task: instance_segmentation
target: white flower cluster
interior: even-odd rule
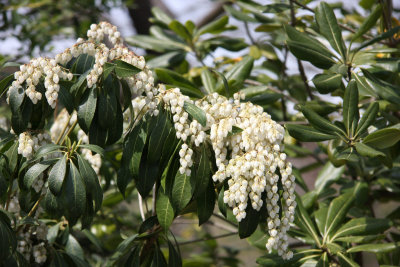
[[[42,146],[46,144],[51,143],[51,139],[49,134],[45,132],[43,133],[39,133],[35,135],[27,131],[22,133],[19,136],[18,143],[19,141],[18,150],[18,154],[20,154],[24,157],[28,159],[30,159],[37,150]]]
[[[92,24],[89,29],[87,33],[88,39],[90,41],[98,42],[102,42],[104,39],[106,34],[107,35],[109,40],[114,46],[123,44],[123,40],[119,31],[117,31],[117,27],[107,22],[101,22],[98,24]]]
[[[33,247],[33,255],[36,263],[41,264],[45,263],[47,259],[47,253],[44,242],[41,242]]]
[[[184,142],[189,142],[193,143],[198,146],[205,141],[206,135],[204,131],[204,127],[196,120],[189,121],[189,114],[185,111],[184,107],[184,103],[187,102],[193,104],[193,101],[187,96],[185,96],[181,93],[179,88],[175,88],[170,90],[166,90],[162,87],[160,87],[160,94],[164,103],[166,104],[165,108],[170,110],[173,115],[173,119],[174,125],[176,132],[176,137]],[[186,143],[183,143],[181,149],[179,153],[180,157],[180,164],[181,166],[179,170],[181,174],[186,173],[186,175],[190,175],[191,171],[190,167],[193,165],[192,156],[193,152]]]
[[[28,64],[20,65],[20,71],[15,72],[14,75],[15,80],[9,88],[7,101],[12,90],[17,90],[25,84],[26,88],[25,93],[31,100],[35,104],[42,99],[42,94],[36,90],[36,86],[37,86],[42,76],[44,76],[44,85],[46,89],[45,95],[48,103],[52,108],[55,108],[59,90],[60,89],[59,82],[60,79],[66,79],[71,80],[73,77],[72,73],[67,72],[58,65],[56,60],[40,57],[31,60]]]
[[[195,105],[205,112],[207,119],[207,124],[204,128],[194,119],[190,122],[188,114],[184,109],[185,101],[193,103],[188,97],[181,94],[178,88],[167,90],[161,90],[160,95],[165,105],[164,107],[172,112],[177,138],[185,142],[179,152],[181,165],[180,172],[190,175],[190,168],[192,164],[192,151],[186,143],[198,146],[207,138],[210,140],[214,151],[218,170],[213,176],[213,180],[221,182],[228,179],[229,189],[224,192],[224,202],[233,208],[233,213],[239,222],[246,217],[246,210],[249,200],[253,209],[259,210],[265,202],[269,217],[267,223],[270,236],[266,246],[269,251],[275,248],[284,259],[292,258],[292,252],[288,251],[287,232],[294,219],[294,213],[296,206],[294,191],[295,187],[295,178],[292,174],[292,168],[291,163],[286,161],[286,154],[282,153],[283,147],[284,128],[271,119],[267,113],[263,112],[263,108],[249,102],[241,103],[240,99],[245,96],[237,92],[232,99],[228,99],[215,93],[195,102]],[[282,185],[282,198],[281,200],[278,190],[279,180]],[[209,136],[204,133],[207,129],[211,130]],[[280,214],[280,203],[282,210]],[[266,197],[262,197],[264,192]]]

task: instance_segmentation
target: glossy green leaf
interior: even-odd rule
[[[337,227],[342,223],[345,218],[348,211],[351,207],[351,205],[353,202],[355,198],[355,192],[351,191],[344,194],[343,194],[336,198],[330,203],[327,215],[325,227],[325,238],[328,236],[332,236]],[[358,187],[358,185],[355,186]]]
[[[321,43],[316,39],[305,33],[300,32],[298,31],[293,27],[288,25],[284,25],[284,28],[288,36],[291,41],[301,42],[305,44],[307,44],[308,47],[313,49],[314,51],[318,51],[318,53],[324,54],[329,56],[330,58],[335,57],[335,55]]]
[[[315,86],[318,91],[319,92],[323,94],[327,94],[332,92],[339,88],[341,84],[342,79],[342,75],[340,74],[316,74],[312,80]]]
[[[115,60],[114,62],[116,63],[115,70],[115,74],[116,72],[117,76],[124,78],[128,77],[132,77],[138,73],[142,71],[142,70],[134,66],[133,65],[121,60]]]
[[[29,168],[24,177],[24,184],[26,188],[30,189],[32,185],[40,174],[42,174],[45,170],[51,166],[52,162],[50,161],[44,161],[36,164]]]
[[[191,115],[193,119],[197,120],[203,127],[205,127],[207,123],[207,118],[205,113],[202,109],[191,103],[187,101],[185,101],[184,104],[184,110]]]
[[[296,212],[297,216],[295,216],[295,224],[298,226],[308,234],[316,243],[317,244],[321,244],[319,236],[316,230],[315,226],[308,213],[306,209],[305,209],[301,200],[297,200],[297,205]]]
[[[356,218],[351,220],[338,229],[332,237],[331,239],[332,241],[339,237],[354,235],[370,235],[377,234],[381,233],[386,230],[391,226],[390,220],[386,219],[382,219],[372,218],[362,217],[364,218]]]
[[[126,38],[127,43],[131,45],[140,47],[145,49],[152,50],[158,52],[162,52],[174,50],[178,50],[176,49],[190,51],[190,48],[188,47],[184,44],[176,41],[165,39],[162,40],[158,38],[152,36],[142,35],[137,35]]]
[[[387,39],[391,37],[400,31],[400,26],[397,26],[375,37],[374,38],[363,43],[355,50],[358,51],[368,46],[380,41]]]
[[[258,22],[256,19],[251,16],[247,15],[247,14],[232,7],[228,5],[225,5],[224,7],[225,11],[231,15],[233,17],[241,21],[250,22]]]
[[[25,98],[25,92],[23,88],[22,87],[17,89],[12,89],[10,90],[9,103],[11,110],[13,113],[17,112],[20,108]]]
[[[325,2],[320,2],[316,10],[315,14],[315,18],[321,34],[326,37],[326,38],[334,49],[340,54],[344,63],[346,59],[346,50],[342,36],[341,30],[339,26],[335,15],[331,7]]]
[[[244,238],[250,237],[256,230],[258,225],[260,215],[261,215],[259,211],[257,211],[250,205],[249,204],[246,210],[246,217],[239,222],[239,237],[243,239]]]
[[[286,124],[285,126],[291,136],[295,138],[300,141],[307,142],[318,142],[333,139],[338,137],[335,135],[324,133],[309,126],[293,124]]]
[[[344,131],[340,128],[334,124],[320,116],[315,112],[305,107],[301,107],[301,110],[304,115],[310,123],[313,126],[318,129],[324,132],[329,134],[333,134],[333,133],[345,135]]]
[[[209,180],[209,184],[204,193],[199,195],[196,200],[197,200],[197,212],[199,219],[199,225],[201,225],[207,221],[211,216],[213,212],[215,204],[215,192],[213,184],[211,180]]]
[[[175,177],[172,189],[171,200],[172,204],[177,212],[181,211],[189,202],[192,196],[192,187],[190,181],[190,176],[185,175],[187,174],[182,174],[178,171]]]
[[[354,136],[356,129],[358,125],[359,116],[358,103],[358,92],[357,85],[355,80],[351,80],[345,90],[345,93],[343,101],[343,121],[347,131],[349,137],[350,136]]]
[[[150,68],[158,68],[163,67],[165,68],[169,67],[174,66],[180,63],[184,60],[186,56],[186,52],[182,51],[175,51],[167,53],[153,58],[148,61],[147,62],[147,66]]]
[[[225,27],[227,24],[229,20],[229,17],[227,16],[223,16],[218,19],[209,23],[206,24],[198,29],[196,36],[198,36],[202,35],[206,33],[217,34],[222,32],[226,29]]]
[[[301,42],[297,41],[287,40],[286,42],[289,49],[298,59],[304,60],[309,62],[315,66],[324,69],[329,69],[336,62],[328,55],[330,54],[323,53],[315,49],[313,46],[306,43]]]
[[[357,151],[361,156],[372,157],[382,156],[385,157],[385,155],[383,152],[376,150],[373,148],[365,144],[357,142],[355,145],[355,147]]]
[[[210,71],[208,69],[204,69],[201,74],[201,77],[202,83],[204,87],[206,92],[209,94],[215,91],[216,89],[216,82]]]
[[[94,85],[92,88],[87,89],[83,97],[83,98],[78,107],[77,112],[78,123],[82,130],[88,133],[93,119],[95,114],[97,102],[97,89]]]
[[[173,221],[174,217],[174,210],[171,202],[168,196],[161,190],[160,189],[157,197],[156,206],[157,218],[160,224],[163,228],[164,230],[168,230]]]
[[[340,251],[338,254],[339,258],[339,262],[341,266],[358,267],[360,266],[354,261],[342,253]]]
[[[229,93],[233,93],[237,91],[242,87],[244,80],[248,78],[250,75],[251,71],[253,68],[254,60],[253,58],[249,56],[245,56],[242,60],[235,64],[225,75],[226,78],[228,82],[233,82],[230,87],[234,91]],[[220,83],[217,86],[217,91],[221,93],[224,89],[224,85]]]
[[[326,222],[328,210],[328,207],[324,206],[321,206],[315,213],[315,221],[319,231],[320,232],[322,237],[324,237],[325,236]]]
[[[356,40],[368,31],[373,27],[375,26],[377,21],[380,17],[382,13],[382,7],[381,5],[377,5],[371,13],[363,22],[354,35],[353,35],[351,40],[352,42]]]
[[[49,174],[48,181],[50,191],[55,195],[59,195],[67,172],[67,155],[64,155],[64,157],[60,158],[57,162],[52,168]]]
[[[101,155],[102,156],[104,156],[104,149],[96,145],[92,144],[82,144],[78,146],[81,148],[83,148],[91,150],[91,151]]]
[[[352,247],[347,250],[347,253],[368,252],[375,253],[387,253],[394,250],[400,246],[400,242],[394,242],[392,243],[387,243],[369,244],[361,245]]]
[[[318,262],[316,266],[317,267],[329,267],[329,260],[328,253],[326,252],[324,252],[321,257],[318,261]]]
[[[303,250],[295,251],[292,258],[287,260],[282,259],[282,256],[280,256],[276,254],[270,255],[266,255],[258,258],[256,262],[262,266],[278,267],[283,266],[300,266],[305,260],[314,258],[316,259],[320,257],[322,251],[319,249],[306,249],[308,250]]]
[[[101,113],[101,116],[98,116],[98,123],[102,128],[107,129],[113,126],[114,123],[117,116],[117,99],[114,90],[119,90],[119,88],[113,88],[113,80],[111,76],[110,76],[104,81],[104,85],[101,89],[98,94],[97,101],[98,109]]]
[[[197,163],[195,162],[192,173],[192,175],[190,178],[191,182],[192,190],[194,193],[195,197],[196,197],[204,193],[204,192],[207,188],[209,185],[210,180],[211,182],[211,175],[210,161],[207,154],[207,150],[205,144],[201,145],[201,153]]]
[[[357,136],[364,133],[364,132],[374,121],[379,110],[379,104],[376,102],[373,103],[372,102],[362,116],[357,128],[355,136]]]
[[[72,255],[81,259],[82,260],[84,260],[85,259],[83,250],[82,248],[76,239],[72,235],[68,235],[68,240],[65,247],[65,252],[70,255]]]
[[[65,180],[64,194],[65,204],[67,208],[67,212],[66,216],[69,222],[73,225],[80,216],[84,213],[86,205],[86,193],[85,186],[83,182],[80,174],[74,163],[70,159],[69,164],[70,168]]]
[[[203,95],[199,89],[191,82],[178,73],[167,69],[157,68],[156,67],[155,71],[157,75],[158,79],[165,83],[179,87],[181,90],[186,89],[185,93],[186,92],[188,96],[198,97],[199,98],[203,97]]]
[[[178,21],[176,20],[174,20],[170,22],[168,26],[173,31],[179,36],[183,38],[184,40],[189,41],[193,38],[192,37],[190,33],[187,28]]]
[[[364,138],[363,143],[367,145],[375,148],[382,149],[390,147],[397,143],[400,139],[400,129],[394,128],[386,128],[375,131]]]
[[[335,238],[335,239],[337,242],[354,243],[370,243],[376,241],[381,240],[385,238],[385,235],[383,234],[381,235],[375,235],[357,236],[348,236]]]
[[[172,266],[181,267],[182,265],[182,261],[181,256],[177,250],[175,248],[171,241],[168,240],[168,248],[169,252],[168,261],[168,266]],[[179,251],[179,248],[178,249]]]
[[[0,80],[0,97],[4,96],[3,95],[7,90],[14,79],[14,74],[11,74],[7,76]]]

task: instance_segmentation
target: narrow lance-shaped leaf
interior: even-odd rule
[[[142,71],[142,70],[134,66],[133,65],[121,60],[115,60],[116,65],[115,68],[115,72],[117,75],[117,76],[125,78],[126,77],[131,77],[138,73]]]
[[[393,242],[391,243],[369,244],[361,245],[352,247],[347,250],[347,253],[367,252],[378,253],[386,253],[394,250],[400,247],[400,242]]]
[[[343,236],[358,235],[369,235],[381,233],[386,230],[392,225],[389,219],[366,218],[356,218],[351,220],[338,229],[335,233],[331,240],[332,241],[338,238]]]
[[[199,219],[199,225],[203,224],[204,223],[209,219],[213,212],[215,204],[215,193],[213,184],[211,180],[209,180],[209,184],[207,188],[204,193],[199,195],[196,200],[197,200],[197,211]]]
[[[192,196],[192,187],[190,183],[190,176],[185,175],[187,174],[182,174],[178,171],[175,177],[174,182],[172,189],[171,200],[174,207],[178,212],[182,210],[189,202]]]
[[[67,165],[67,159],[65,154],[64,157],[60,158],[57,162],[52,168],[50,172],[48,180],[49,186],[50,191],[55,195],[59,195],[60,192],[66,175]]]
[[[357,151],[361,156],[374,157],[381,156],[385,157],[385,155],[383,152],[376,150],[373,148],[365,144],[357,142],[355,145]]]
[[[363,43],[355,50],[358,51],[366,47],[375,43],[386,39],[391,37],[395,34],[400,31],[400,26],[397,26],[379,35],[374,38]]]
[[[168,230],[173,221],[174,217],[174,210],[170,200],[166,194],[164,193],[162,189],[160,189],[157,198],[156,204],[157,218],[160,224],[163,228],[164,230]]]
[[[379,104],[376,102],[372,103],[371,103],[361,118],[360,122],[359,122],[355,136],[356,137],[364,132],[373,122],[379,110]]]
[[[73,225],[80,216],[84,213],[86,205],[86,193],[85,186],[83,182],[79,172],[74,163],[70,159],[69,164],[70,168],[68,174],[66,178],[64,194],[65,203],[68,210],[66,216],[69,221]]]
[[[205,112],[201,109],[195,105],[187,101],[185,101],[184,104],[184,108],[187,113],[188,113],[204,127],[205,127],[207,122],[207,118]]]
[[[340,87],[342,79],[342,75],[340,74],[317,74],[312,80],[316,88],[320,93],[325,94],[332,92]]]
[[[314,50],[314,47],[306,43],[296,41],[288,40],[287,39],[286,43],[290,51],[299,59],[304,60],[309,62],[315,66],[324,69],[329,69],[335,62],[328,54],[320,52],[321,51]]]
[[[345,90],[345,93],[343,103],[343,121],[345,125],[348,135],[349,136],[354,136],[358,123],[359,118],[358,101],[358,93],[357,84],[355,80],[351,80]]]
[[[304,115],[308,120],[315,128],[319,129],[324,132],[330,134],[335,133],[343,135],[345,135],[344,131],[340,128],[322,117],[312,110],[305,107],[301,107],[301,110]]]
[[[214,78],[211,73],[208,69],[204,69],[201,74],[201,79],[204,87],[207,93],[209,94],[215,91],[216,89],[216,83]]]
[[[337,138],[337,136],[335,135],[324,133],[309,126],[292,124],[286,124],[285,126],[287,129],[290,135],[300,141],[307,142],[318,142]]]
[[[297,225],[303,230],[319,245],[321,244],[319,236],[316,231],[315,226],[309,215],[307,211],[304,207],[300,197],[296,197],[297,200],[298,198],[297,204],[295,220],[296,225]]]
[[[321,34],[325,36],[331,45],[341,56],[344,63],[346,60],[346,54],[344,42],[342,38],[342,34],[335,15],[331,7],[327,3],[321,2],[318,6],[315,13],[315,17]]]
[[[81,102],[78,107],[78,112],[77,114],[79,126],[83,129],[82,130],[88,133],[93,119],[95,114],[97,101],[97,89],[94,85],[92,88],[87,89],[85,93]]]
[[[372,12],[364,21],[357,31],[353,36],[351,40],[351,42],[355,41],[356,40],[364,34],[374,26],[379,18],[380,18],[382,11],[382,7],[379,3]]]
[[[370,134],[364,138],[363,143],[369,146],[371,146],[375,148],[382,149],[390,147],[397,143],[400,139],[400,129],[394,128],[390,127],[392,128],[386,128],[378,130]]]
[[[24,177],[24,184],[26,187],[26,188],[30,189],[32,185],[39,175],[43,173],[49,166],[51,166],[52,161],[42,161],[44,162],[40,162],[32,166],[26,173]]]

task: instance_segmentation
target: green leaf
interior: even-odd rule
[[[351,80],[345,90],[345,93],[343,101],[343,121],[347,130],[348,136],[354,136],[358,123],[359,118],[358,101],[358,92],[357,85],[355,80]]]
[[[22,88],[14,89],[10,89],[9,104],[12,112],[15,113],[19,110],[25,98],[25,92],[23,88],[21,87]]]
[[[174,20],[170,22],[168,26],[173,31],[179,36],[183,38],[184,40],[189,42],[192,38],[191,34],[190,33],[187,28],[178,21],[176,20]]]
[[[372,157],[382,156],[385,157],[385,155],[383,152],[376,150],[373,148],[369,146],[362,143],[357,142],[355,145],[355,147],[357,151],[361,156]]]
[[[177,51],[175,51],[167,53],[164,54],[153,58],[148,61],[147,62],[147,66],[150,68],[158,68],[163,67],[165,68],[177,65],[182,62],[185,58],[186,56],[186,52],[181,50]]]
[[[59,152],[62,147],[62,146],[50,143],[51,144],[47,144],[40,147],[35,154],[32,160],[36,160],[40,158],[48,155],[52,153]]]
[[[341,56],[344,63],[346,60],[346,51],[343,39],[342,38],[342,34],[335,15],[331,7],[325,2],[321,2],[318,6],[315,13],[315,17],[317,24],[319,28],[319,32],[324,36],[325,36],[331,45]]]
[[[191,82],[178,73],[167,69],[157,68],[155,70],[158,79],[165,83],[179,87],[183,93],[187,94],[189,96],[199,98],[203,97],[203,95],[200,90],[196,87],[196,85]]]
[[[151,9],[151,11],[152,13],[156,19],[165,23],[168,25],[172,20],[172,18],[165,13],[162,9],[156,6]]]
[[[174,266],[178,267],[182,266],[182,260],[180,255],[179,252],[177,252],[173,245],[171,241],[168,240],[168,248],[169,252],[168,261],[168,266]],[[179,248],[178,249],[179,251]]]
[[[26,188],[30,189],[32,185],[38,176],[44,172],[52,163],[52,161],[42,161],[44,162],[40,162],[32,166],[26,173],[24,177],[24,184],[26,187]]]
[[[2,97],[5,92],[6,92],[9,87],[10,84],[11,86],[11,83],[14,79],[14,74],[11,74],[7,76],[1,80],[0,81],[0,97]]]
[[[261,265],[264,266],[278,267],[283,266],[300,266],[302,262],[306,261],[309,259],[315,258],[319,258],[321,254],[322,251],[319,249],[306,249],[308,250],[303,250],[295,251],[293,256],[291,259],[285,260],[281,258],[283,257],[275,254],[273,255],[266,255],[258,258],[256,262]]]
[[[397,87],[390,83],[384,81],[380,79],[365,69],[362,69],[362,71],[366,79],[365,78],[365,83],[373,90],[382,98],[391,102],[399,105],[400,103],[399,87]]]
[[[173,206],[177,212],[181,211],[189,202],[192,196],[192,187],[190,183],[190,176],[185,175],[187,174],[182,174],[178,171],[175,177],[173,185],[171,197],[171,201]]]
[[[324,252],[321,257],[318,261],[317,265],[315,266],[318,267],[329,267],[329,262],[328,253],[326,252]]]
[[[72,113],[74,110],[74,99],[70,92],[71,85],[70,81],[69,83],[62,81],[59,83],[60,87],[58,94],[59,99],[62,104],[67,110],[69,114],[73,114]]]
[[[94,117],[96,109],[97,99],[97,89],[94,85],[92,88],[87,89],[85,93],[84,94],[83,98],[78,107],[77,112],[78,121],[79,125],[84,132],[88,133]]]
[[[167,263],[165,258],[159,246],[157,245],[155,249],[155,254],[154,252],[153,260],[151,266],[152,267],[162,267],[167,266]]]
[[[318,91],[319,92],[323,94],[327,94],[332,92],[339,88],[341,84],[342,79],[342,75],[340,74],[316,74],[312,80],[315,86]]]
[[[126,38],[127,43],[131,45],[141,47],[148,50],[151,50],[162,53],[166,51],[177,50],[181,50],[190,51],[190,47],[188,47],[183,43],[169,39],[160,39],[152,36],[142,35],[137,35],[130,37]]]
[[[197,200],[197,212],[199,219],[199,225],[201,225],[207,221],[211,216],[213,212],[215,204],[215,192],[212,180],[210,178],[209,183],[209,184],[204,193],[199,195],[196,200]]]
[[[397,143],[400,139],[400,129],[394,128],[385,128],[376,131],[370,134],[364,138],[363,143],[369,146],[371,146],[375,148],[382,149],[390,147]]]
[[[325,227],[325,235],[324,240],[328,237],[333,235],[336,229],[345,218],[347,213],[351,206],[355,198],[355,194],[356,188],[354,190],[341,195],[333,200],[330,204],[328,209]],[[359,184],[355,187],[358,188]]]
[[[239,127],[233,125],[232,128],[232,130],[228,133],[227,137],[229,137],[240,133],[243,132],[243,129]]]
[[[115,70],[115,64],[108,62],[106,62],[103,67],[103,79],[106,80],[108,76],[109,76],[111,72]]]
[[[196,197],[204,193],[204,192],[207,188],[211,179],[211,174],[210,161],[207,154],[207,150],[205,144],[201,145],[201,153],[200,157],[197,162],[195,162],[191,178],[192,191],[194,192],[194,196]]]
[[[210,71],[208,69],[204,69],[201,74],[201,77],[202,83],[204,87],[206,92],[209,94],[215,91],[216,89],[216,82]]]
[[[242,60],[235,64],[225,75],[226,79],[227,79],[228,83],[232,83],[230,87],[234,91],[230,92],[232,94],[238,91],[242,86],[245,79],[247,79],[250,75],[254,62],[254,58],[253,58],[249,56],[244,56]],[[217,87],[217,92],[221,92],[225,89],[223,84],[219,84]]]
[[[246,212],[246,217],[239,222],[239,236],[241,239],[249,237],[256,231],[258,224],[260,216],[261,215],[259,211],[255,210],[251,205],[247,205]]]
[[[94,210],[96,211],[100,210],[103,199],[103,191],[100,185],[98,177],[96,173],[92,167],[86,159],[82,158],[82,156],[78,154],[77,155],[79,171],[84,182],[87,190],[87,192],[93,199],[95,203],[95,207]]]
[[[73,65],[72,72],[75,73],[82,74],[90,70],[95,62],[95,58],[94,57],[87,54],[82,54],[80,55],[79,55],[75,62],[74,67]]]
[[[104,81],[104,85],[101,89],[98,95],[97,106],[98,104],[98,110],[101,111],[101,116],[98,116],[98,123],[102,128],[107,129],[113,126],[117,115],[117,99],[114,90],[119,90],[119,85],[117,89],[113,87],[113,80],[111,76],[110,76]]]
[[[116,75],[123,78],[130,77],[131,77],[142,71],[142,70],[124,61],[120,60],[115,60],[114,62],[116,63],[115,70]]]
[[[391,37],[400,31],[400,26],[397,26],[375,37],[374,38],[363,43],[355,50],[358,51],[366,47],[375,43],[386,39]]]
[[[158,198],[157,196],[156,206],[157,218],[160,224],[163,228],[164,230],[168,230],[174,219],[174,210],[170,200],[166,194],[160,190],[159,189]]]
[[[65,153],[64,157],[60,158],[57,162],[52,168],[50,172],[48,180],[49,186],[50,191],[55,195],[59,195],[66,175],[67,160],[67,156]]]
[[[74,163],[70,160],[69,164],[70,166],[68,174],[65,181],[64,197],[67,210],[66,218],[67,218],[71,225],[75,224],[76,220],[84,213],[86,206],[86,193],[85,186],[83,182],[80,174]]]
[[[394,242],[392,243],[386,243],[372,244],[368,244],[356,246],[352,247],[347,250],[347,253],[368,252],[375,253],[387,253],[392,251],[396,249],[400,246],[400,242]]]
[[[372,235],[381,233],[391,227],[390,220],[386,219],[368,218],[364,217],[362,218],[356,218],[351,220],[338,229],[335,233],[331,240],[332,241],[339,237],[354,235]]]
[[[380,17],[382,13],[382,7],[379,3],[371,13],[363,22],[356,32],[353,36],[351,40],[352,43],[364,34],[373,27],[375,26],[377,21]]]
[[[379,104],[376,102],[372,102],[362,116],[357,128],[355,136],[357,136],[364,133],[364,132],[375,120],[375,118],[379,110]]]
[[[198,29],[196,36],[198,36],[202,35],[206,33],[217,34],[222,32],[226,30],[226,26],[229,20],[229,17],[227,16],[223,16],[218,19],[209,23],[206,24]]]
[[[325,133],[324,133],[309,126],[292,124],[286,124],[285,126],[291,136],[295,138],[300,141],[307,142],[318,142],[332,139],[337,138],[337,137],[338,136]]]
[[[316,128],[324,132],[329,134],[336,133],[340,135],[345,135],[344,131],[340,128],[339,127],[320,116],[315,112],[305,107],[301,107],[301,110],[304,115],[310,123],[311,124]]]
[[[375,235],[357,236],[348,236],[335,238],[335,239],[337,242],[354,243],[372,243],[370,242],[381,240],[385,238],[385,235],[383,234],[381,235]]]
[[[101,155],[102,156],[104,156],[104,149],[99,146],[92,144],[82,144],[78,146],[81,148],[83,148],[91,150],[91,151]]]
[[[359,265],[351,259],[346,256],[340,252],[338,254],[339,258],[339,262],[341,266],[360,267],[359,266]]]
[[[103,129],[98,123],[98,119],[100,110],[98,109],[91,123],[88,134],[89,139],[89,143],[92,144],[102,147],[106,146],[106,142],[108,131],[107,129]]]
[[[328,207],[324,206],[321,206],[315,213],[315,221],[320,232],[323,238],[325,236],[326,222],[327,217]]]
[[[58,223],[50,227],[49,228],[47,234],[47,239],[50,244],[53,244],[55,241],[58,235],[60,228],[60,224],[62,223]]]
[[[76,239],[70,234],[68,237],[68,240],[65,246],[65,252],[70,255],[72,255],[79,258],[79,259],[83,260],[85,259],[83,250],[82,248]]]
[[[250,22],[258,22],[256,19],[250,16],[245,13],[238,10],[228,5],[224,5],[223,8],[224,6],[225,11],[231,15],[233,17],[241,21]]]
[[[313,238],[317,245],[321,244],[319,236],[315,228],[315,226],[308,213],[306,209],[305,209],[301,200],[301,198],[295,198],[299,200],[297,200],[297,204],[295,220],[295,224],[301,228],[303,230],[312,238]]]
[[[330,54],[323,53],[317,50],[313,46],[306,43],[301,42],[297,41],[287,40],[286,42],[289,49],[293,54],[295,56],[299,59],[307,61],[319,68],[325,69],[329,69],[332,65],[336,63],[329,55]]]
[[[191,115],[193,119],[197,120],[203,127],[205,127],[207,123],[207,118],[205,112],[201,109],[195,105],[187,101],[185,101],[184,104],[184,110]]]
[[[328,55],[330,58],[335,57],[335,55],[321,43],[316,39],[308,35],[308,34],[297,31],[294,27],[284,24],[284,28],[288,36],[291,41],[301,42],[305,44],[310,48],[315,51],[322,54]]]

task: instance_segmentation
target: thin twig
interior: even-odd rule
[[[41,195],[32,208],[29,212],[28,215],[28,217],[31,217],[34,213],[38,207],[39,203],[40,203],[44,196],[45,195]]]
[[[69,116],[67,122],[64,126],[64,127],[61,132],[61,133],[57,139],[56,142],[56,144],[59,144],[61,140],[65,133],[66,129],[67,129],[70,122],[70,120],[72,116],[70,114]]]
[[[236,227],[238,226],[234,223],[228,220],[222,216],[218,214],[214,213],[212,215],[220,219],[221,220],[222,220],[230,224],[235,227]]]
[[[156,214],[156,184],[154,184],[153,188],[152,203],[152,215],[155,216]]]
[[[194,243],[201,242],[213,239],[217,239],[226,237],[238,234],[238,232],[231,232],[233,233],[222,234],[222,235],[206,237],[189,241],[179,243],[180,246]]]
[[[145,221],[145,216],[143,208],[143,200],[139,192],[138,193],[138,201],[140,213],[142,220],[143,221]]]
[[[249,38],[252,45],[255,45],[256,43],[252,36],[248,26],[248,24],[245,20],[244,24],[247,35]]]
[[[60,145],[62,145],[66,139],[74,129],[78,122],[77,119],[69,129],[68,131],[62,139]]]

